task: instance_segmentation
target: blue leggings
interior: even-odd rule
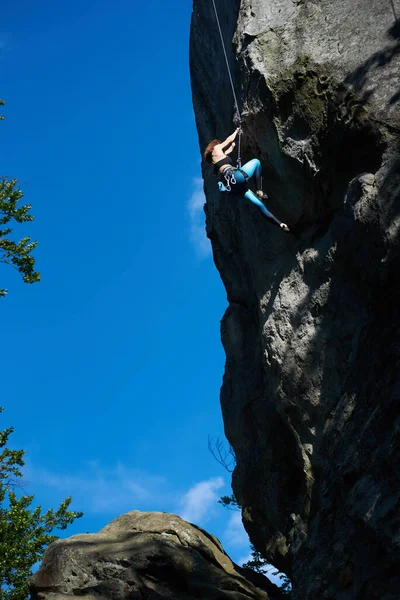
[[[241,168],[251,179],[254,176],[257,192],[262,189],[262,169],[260,161],[257,159],[252,159]],[[244,197],[257,206],[265,216],[280,225],[281,221],[274,216],[265,206],[263,203],[253,191],[248,190],[244,193]],[[246,180],[243,174],[239,171],[235,169],[235,178],[238,185],[242,187],[246,185]],[[231,190],[235,192],[234,185]]]

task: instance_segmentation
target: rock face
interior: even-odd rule
[[[400,6],[390,0],[216,0],[217,7],[242,110],[244,160],[257,156],[263,164],[264,186],[271,198],[268,208],[289,225],[293,233],[287,234],[263,218],[258,209],[240,198],[219,194],[210,167],[203,163],[206,198],[207,233],[212,243],[214,260],[226,288],[229,305],[220,325],[226,360],[221,399],[226,435],[237,456],[232,486],[253,544],[267,559],[292,578],[295,600],[394,600],[400,598],[399,561],[400,548],[399,419],[397,407],[400,394],[399,295],[400,160]],[[190,60],[193,98],[201,150],[215,137],[223,139],[232,131],[233,102],[211,0],[195,0],[191,29]]]
[[[266,578],[234,564],[224,552],[219,541],[203,530],[184,521],[179,516],[162,513],[145,513],[133,511],[114,520],[97,534],[76,535],[52,544],[45,553],[41,567],[31,580],[31,600],[66,600],[73,595],[88,600],[159,600],[163,599],[184,600],[269,600],[280,600],[280,590]]]

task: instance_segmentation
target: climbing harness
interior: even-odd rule
[[[216,19],[220,36],[228,72],[230,82],[232,89],[236,112],[235,119],[234,119],[238,124],[239,128],[238,135],[238,150],[237,167],[240,168],[241,166],[241,142],[242,126],[241,128],[242,120],[236,95],[232,77],[223,37],[219,19],[217,10],[215,0],[212,0],[213,5]]]
[[[237,194],[244,194],[249,188],[249,176],[245,171],[240,168],[229,167],[223,171],[222,175],[225,181],[224,184],[221,180],[218,184],[219,190],[222,192],[231,192]],[[244,179],[243,182],[237,180],[235,175],[238,171],[241,173]]]
[[[226,183],[225,184],[226,191],[230,192],[231,190],[231,185],[235,185],[236,184],[235,171],[233,168],[228,168],[224,170],[223,175]]]

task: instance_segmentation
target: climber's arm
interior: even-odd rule
[[[237,128],[231,135],[226,138],[224,142],[222,142],[220,146],[223,149],[228,146],[230,146],[235,139],[239,131],[239,128]]]

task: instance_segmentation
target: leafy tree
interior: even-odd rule
[[[241,566],[252,569],[260,573],[264,574],[268,573],[267,568],[271,568],[271,565],[262,557],[261,553],[256,550],[251,543],[251,552],[252,558]],[[280,589],[285,597],[291,598],[291,583],[288,577],[276,570],[271,574],[278,575],[282,582]]]
[[[27,600],[29,595],[28,582],[34,564],[41,560],[46,547],[58,538],[52,531],[66,529],[74,520],[81,517],[82,513],[68,510],[72,499],[70,497],[64,500],[56,511],[52,510],[42,513],[42,506],[32,507],[34,495],[23,495],[20,483],[22,475],[20,468],[24,466],[24,450],[11,450],[6,447],[14,428],[10,428],[0,432],[0,584],[0,600]],[[4,411],[0,406],[0,412]]]
[[[213,438],[209,437],[208,442],[208,448],[211,453],[217,462],[225,468],[228,472],[232,472],[236,464],[236,458],[234,450],[230,443],[227,450],[223,442],[218,438]],[[268,568],[272,567],[261,554],[250,543],[251,549],[251,559],[247,562],[243,564],[243,567],[252,569],[259,573],[266,574]],[[230,510],[241,511],[242,509],[234,494],[230,496],[224,496],[219,499],[218,503]],[[276,570],[271,574],[278,575],[282,582],[280,589],[284,596],[291,599],[291,583],[289,578],[285,575]]]
[[[259,573],[263,574],[267,574],[267,568],[271,568],[271,566],[258,550],[256,550],[251,543],[251,559],[242,565],[245,568],[249,568]],[[278,575],[282,582],[280,589],[284,596],[291,599],[291,583],[289,578],[285,575],[276,570],[271,574]],[[220,498],[218,502],[223,506],[231,510],[241,510],[241,507],[233,493],[231,496],[224,496]]]
[[[248,568],[260,573],[265,574],[267,566],[271,566],[267,562],[262,556],[261,553],[256,550],[251,543],[251,552],[252,558],[244,564],[243,562],[243,567]]]
[[[38,242],[32,242],[29,237],[25,237],[16,242],[9,238],[13,230],[9,225],[14,222],[19,223],[23,223],[33,221],[34,217],[30,214],[31,205],[27,205],[17,206],[23,195],[22,191],[17,187],[17,180],[13,179],[9,180],[5,177],[0,177],[0,262],[14,267],[22,276],[25,283],[34,283],[40,280],[40,274],[35,269],[35,260],[32,254]],[[8,291],[4,289],[0,289],[0,297],[5,296]],[[4,101],[0,99],[0,105],[5,105]],[[5,117],[1,114],[0,120]]]

